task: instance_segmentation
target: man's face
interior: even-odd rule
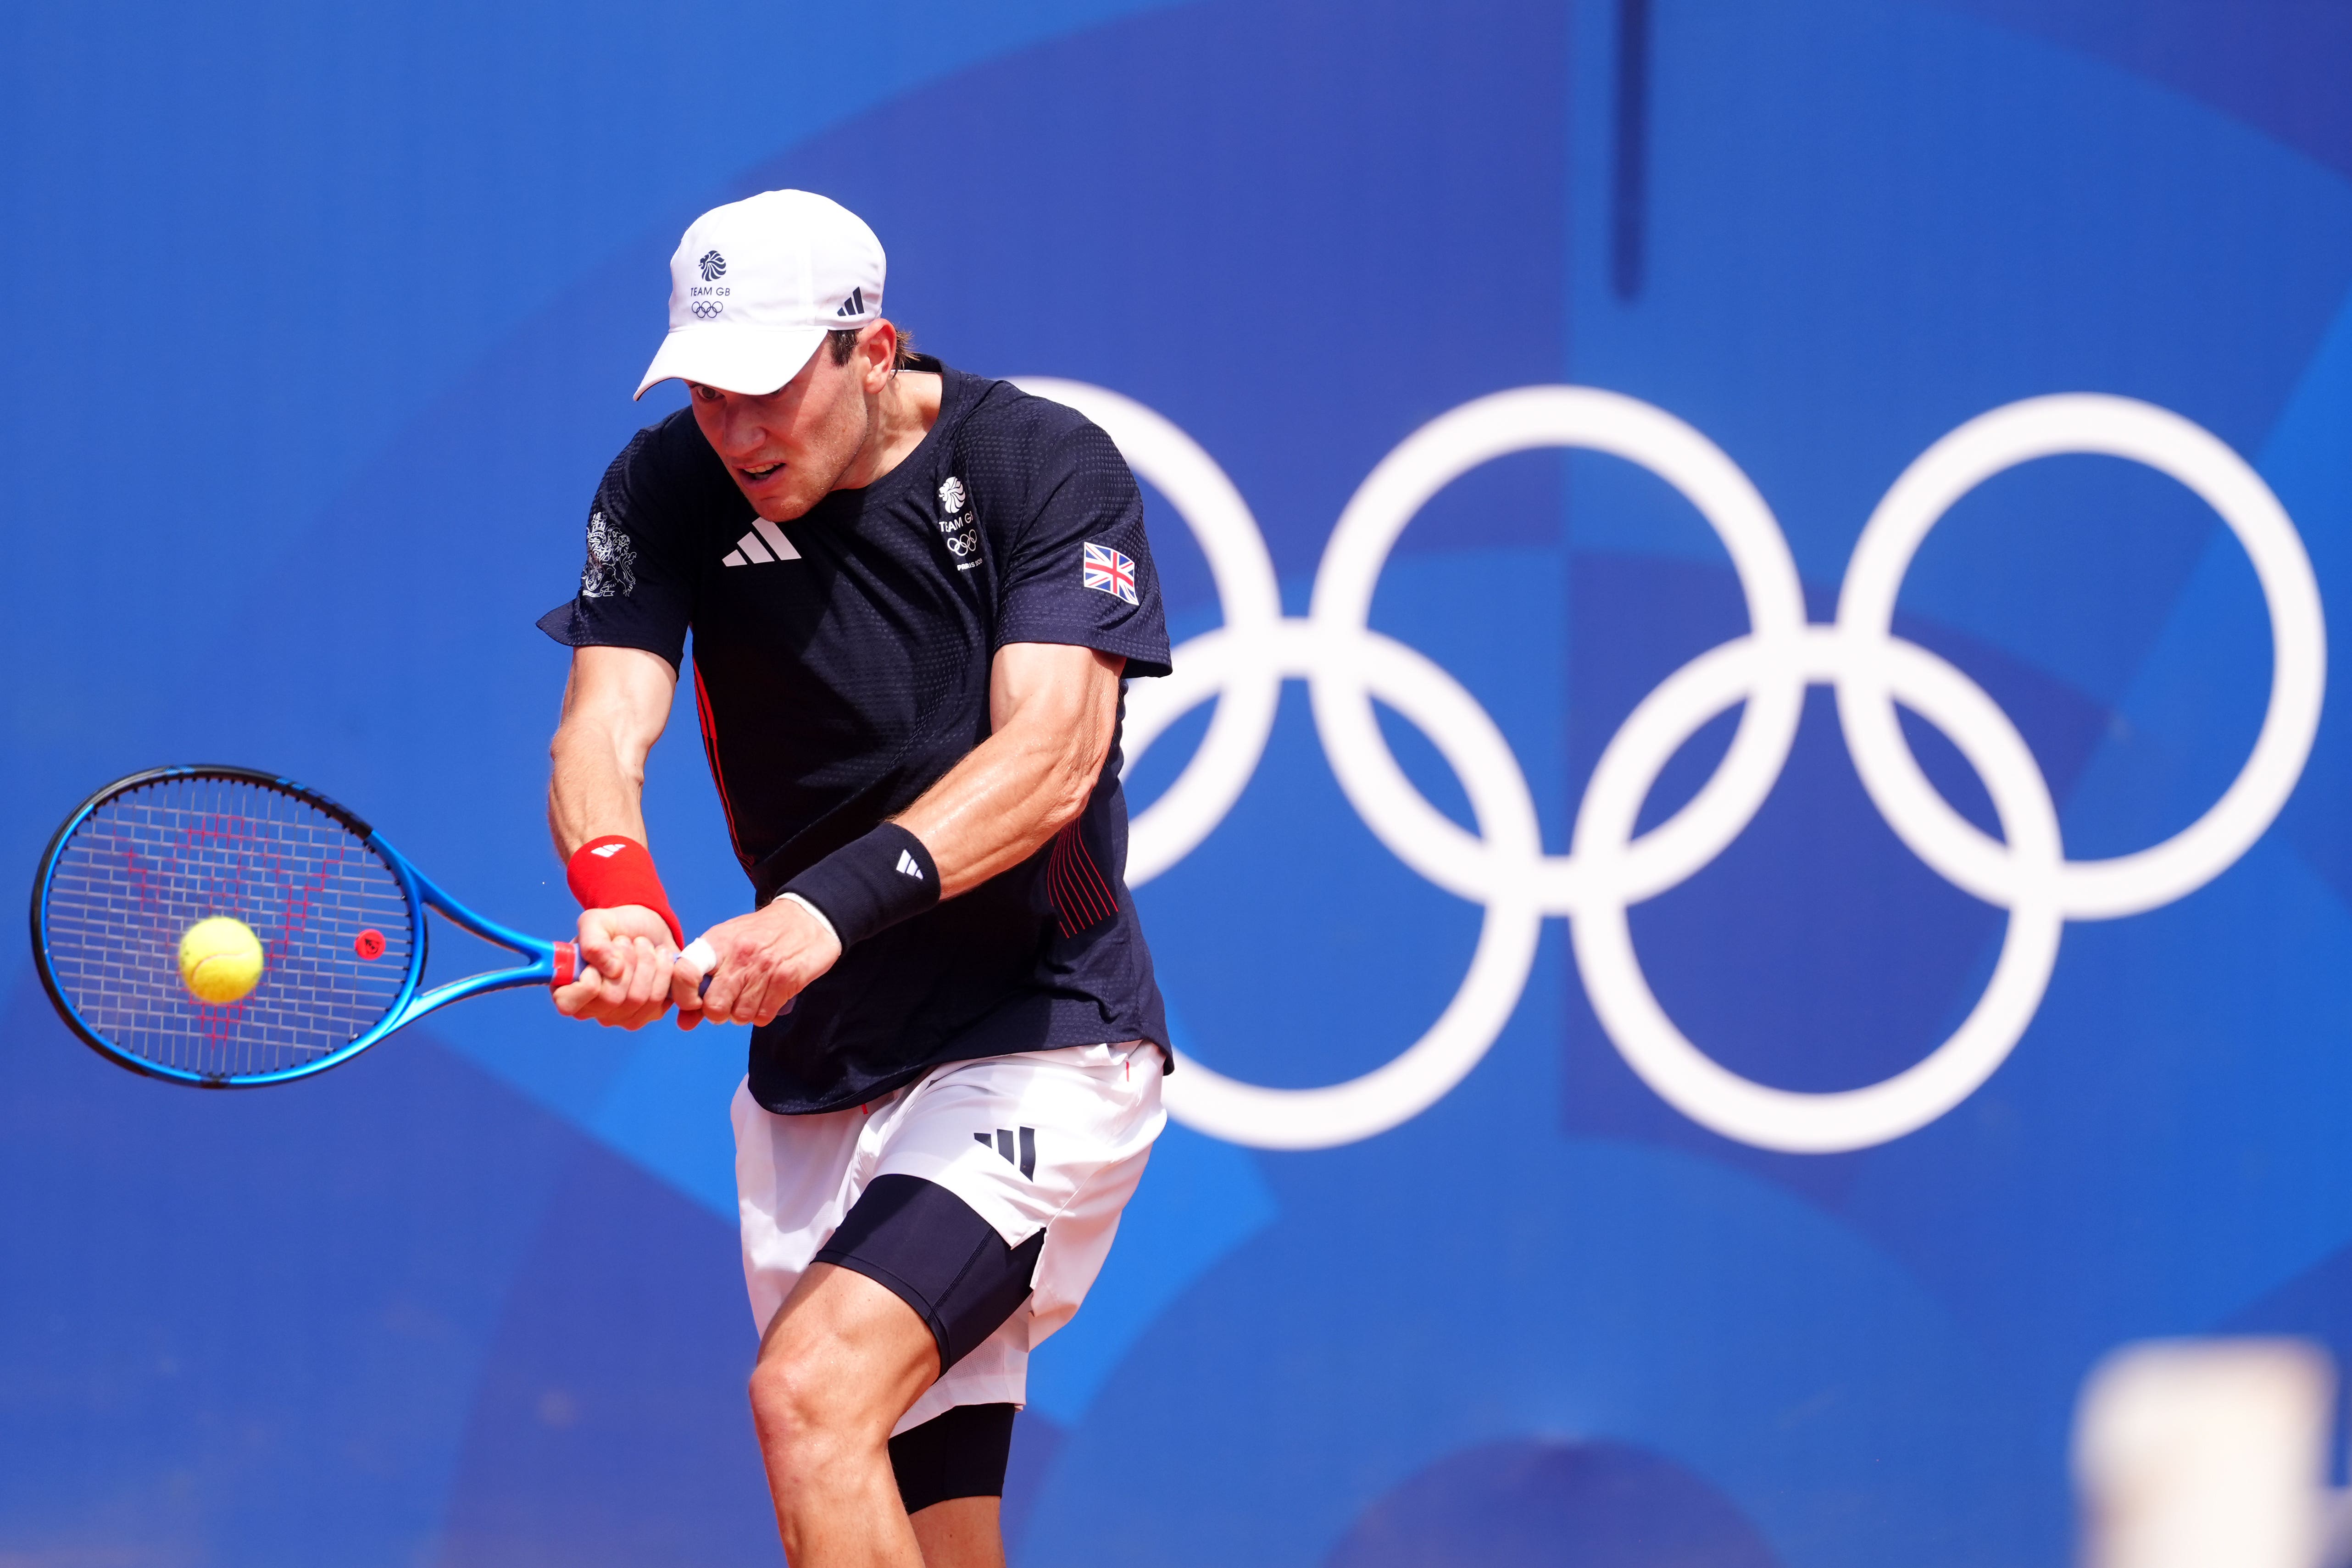
[[[808,363],[782,389],[757,396],[688,383],[697,424],[741,490],[761,516],[780,523],[802,517],[838,483],[866,441],[871,416],[866,386],[871,355],[855,352],[846,363],[835,364],[829,344],[821,342]]]

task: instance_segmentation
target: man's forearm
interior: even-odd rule
[[[567,860],[583,845],[598,837],[619,834],[644,842],[646,835],[642,813],[643,758],[626,759],[609,732],[568,722],[558,731],[551,746],[551,765],[549,790],[549,822],[558,858]]]
[[[646,832],[641,803],[646,758],[667,722],[675,684],[675,674],[661,657],[633,648],[588,647],[576,650],[565,690],[562,717],[550,748],[549,822],[558,857],[567,861],[584,843],[617,834],[644,842]]]
[[[1106,763],[1117,721],[1122,659],[1085,648],[1016,645],[1001,650],[993,681],[999,713],[997,731],[895,820],[921,841],[940,872],[940,897],[953,897],[1021,863],[1082,812]]]
[[[953,897],[1025,860],[1082,810],[1102,763],[1098,753],[1088,770],[1084,755],[1073,756],[1069,746],[1000,733],[976,749],[896,820],[924,843],[940,872],[941,898]]]

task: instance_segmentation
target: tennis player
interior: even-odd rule
[[[668,333],[638,389],[680,378],[690,405],[632,438],[595,492],[580,593],[540,625],[575,651],[551,757],[551,826],[577,896],[586,974],[555,996],[565,1014],[634,1028],[662,1016],[751,1024],[749,1074],[733,1104],[744,1272],[761,1340],[750,1397],[786,1552],[794,1566],[1002,1564],[998,1507],[1030,1350],[1072,1317],[1097,1272],[1160,1128],[1167,1028],[1124,866],[1128,822],[1118,778],[1123,679],[1168,673],[1168,644],[1137,484],[1106,435],[1069,409],[913,353],[882,310],[886,258],[868,226],[825,197],[779,190],[712,210],[691,225],[673,258]],[[702,742],[757,908],[687,942],[647,850],[640,802],[645,761],[668,718],[689,631]]]

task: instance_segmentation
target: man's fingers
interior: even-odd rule
[[[772,975],[761,972],[748,981],[744,988],[738,995],[733,1009],[735,1021],[756,1027],[764,1017],[773,1016],[767,998],[774,984]]]
[[[672,962],[668,970],[668,997],[677,1009],[678,1027],[689,1030],[700,1021],[704,1005],[702,990],[709,981],[708,966],[714,959],[708,943],[698,939]]]
[[[580,920],[577,948],[581,963],[574,981],[552,992],[557,1009],[571,1017],[592,1018],[603,1026],[635,1029],[659,1017],[671,1005],[671,961],[674,955],[666,931],[657,938],[645,928],[659,917],[635,909],[584,910]]]
[[[778,967],[772,956],[756,945],[729,939],[725,952],[707,936],[691,942],[667,964],[667,999],[678,1007],[678,1026],[688,1029],[703,1022],[764,1026],[788,1007],[800,987],[791,982],[789,966]]]
[[[669,957],[653,942],[641,936],[634,940],[627,997],[629,1027],[634,1029],[656,1019],[669,1007]]]
[[[721,965],[711,974],[709,986],[701,994],[703,1013],[711,1019],[719,1022],[733,1022],[733,1002],[742,984],[743,974],[740,965]]]
[[[617,930],[606,910],[585,911],[580,922],[578,948],[583,958],[608,981],[625,982],[631,963],[633,940]]]
[[[578,951],[586,966],[605,980],[619,980],[625,978],[627,963],[626,947],[625,942],[610,939],[605,933],[583,929],[578,945]]]
[[[653,943],[640,935],[631,941],[629,956],[630,961],[625,996],[633,1008],[642,1008],[657,997],[667,995],[667,964],[662,962]]]
[[[791,1005],[797,991],[785,973],[772,968],[761,973],[756,993],[739,1000],[736,1009],[738,1019],[757,1027],[764,1027]]]
[[[578,1016],[592,1008],[601,996],[602,978],[599,973],[592,969],[582,973],[572,983],[553,989],[553,1000],[559,1011],[568,1016]]]

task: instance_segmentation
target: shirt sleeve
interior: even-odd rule
[[[586,556],[577,596],[543,616],[536,624],[557,642],[572,647],[629,647],[656,653],[678,668],[693,611],[692,578],[681,566],[682,548],[660,484],[659,426],[641,431],[608,468],[592,501],[586,531]]]
[[[1021,642],[1056,643],[1087,647],[1124,657],[1129,678],[1170,674],[1170,652],[1159,585],[1146,534],[1141,494],[1129,468],[1105,432],[1072,414],[1058,430],[1040,431],[1033,457],[1025,522],[1019,523],[1000,560],[996,647]]]

